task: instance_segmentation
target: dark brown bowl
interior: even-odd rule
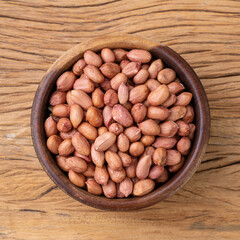
[[[70,196],[78,201],[93,207],[108,210],[134,210],[152,205],[164,199],[173,193],[189,180],[196,170],[202,159],[205,152],[209,137],[210,125],[210,118],[208,102],[203,86],[195,73],[186,61],[169,47],[130,35],[123,36],[106,36],[90,40],[77,45],[69,50],[58,59],[49,69],[43,78],[36,93],[32,108],[31,125],[32,136],[34,147],[40,162],[47,173],[54,183]],[[186,160],[184,165],[170,180],[147,195],[140,197],[134,197],[123,199],[108,199],[102,196],[97,196],[90,194],[86,191],[73,185],[68,178],[57,165],[53,157],[46,147],[46,137],[44,131],[44,122],[46,115],[49,97],[55,87],[55,83],[58,76],[71,67],[78,59],[82,57],[85,50],[89,49],[94,51],[98,51],[104,47],[115,48],[123,48],[127,49],[140,48],[150,51],[154,57],[162,59],[165,64],[174,69],[188,91],[193,94],[193,103],[195,110],[195,116],[196,130],[194,139],[192,149]]]

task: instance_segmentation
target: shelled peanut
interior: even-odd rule
[[[103,195],[109,198],[120,198],[132,196],[142,196],[148,194],[159,185],[165,182],[184,165],[185,159],[190,152],[196,127],[194,123],[194,110],[191,104],[192,94],[186,91],[177,76],[175,71],[167,67],[164,68],[164,64],[161,59],[153,60],[150,52],[141,49],[125,50],[104,48],[98,53],[87,50],[82,57],[73,65],[72,69],[63,73],[57,80],[56,89],[50,97],[49,102],[51,112],[44,125],[47,138],[47,147],[55,156],[57,164],[64,172],[68,172],[68,176],[71,182],[77,186],[86,189],[90,194]]]

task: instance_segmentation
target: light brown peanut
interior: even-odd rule
[[[119,151],[118,154],[121,159],[123,167],[127,167],[131,165],[132,164],[132,160],[131,156],[124,152]]]
[[[135,87],[129,92],[129,101],[133,104],[140,103],[144,101],[147,97],[149,93],[149,90],[147,86],[145,85],[139,85]]]
[[[90,122],[89,123],[95,127],[99,127],[102,126],[103,121],[103,117],[102,114],[98,108],[92,106],[87,110],[86,117],[86,121]]]
[[[68,156],[74,152],[74,148],[72,144],[71,139],[65,139],[65,140],[61,142],[58,148],[58,151],[59,155],[64,156]]]
[[[91,154],[92,160],[95,165],[99,167],[103,167],[105,160],[104,152],[102,151],[97,151],[95,148],[95,143],[91,145]]]
[[[185,88],[181,83],[176,82],[172,82],[167,85],[170,93],[176,95],[177,95],[182,92]]]
[[[152,145],[153,141],[154,143],[155,137],[156,136],[150,135],[143,135],[140,141],[145,145],[143,146],[148,146]]]
[[[71,182],[75,185],[79,187],[84,187],[85,185],[85,177],[80,173],[75,172],[72,170],[70,170],[68,174],[68,176]]]
[[[94,52],[90,50],[86,50],[88,51],[85,51],[84,56],[83,56],[84,58],[84,62],[85,60],[86,64],[92,65],[98,68],[102,65],[102,59]]]
[[[123,167],[122,169],[118,171],[111,169],[109,166],[107,167],[109,175],[113,182],[118,183],[120,183],[126,176],[126,172]]]
[[[74,104],[75,103],[79,105],[85,110],[86,110],[92,106],[92,101],[90,97],[85,92],[81,90],[73,90],[70,92],[71,100],[72,100]]]
[[[116,62],[120,62],[125,59],[127,59],[127,54],[128,52],[126,50],[122,49],[113,49],[113,54],[114,52]]]
[[[122,83],[126,84],[127,82],[127,76],[123,73],[119,73],[117,74],[112,78],[110,82],[112,89],[116,90],[117,91],[121,83]]]
[[[86,138],[83,135],[78,132],[76,133],[72,136],[72,144],[77,152],[83,155],[88,156],[90,153],[90,145]]]
[[[127,109],[121,105],[119,104],[117,104],[113,106],[112,111],[112,116],[115,121],[119,123],[124,127],[128,127],[132,125],[133,123],[133,119],[131,115]]]
[[[137,104],[134,104],[131,110],[131,114],[135,122],[138,123],[142,122],[146,116],[147,112],[147,108],[144,104],[140,103],[135,103]]]
[[[187,123],[191,123],[194,119],[194,115],[195,116],[193,107],[191,105],[187,105],[189,106],[186,106],[186,110],[187,110],[185,115],[182,119],[183,121]]]
[[[97,151],[104,151],[108,149],[111,145],[115,143],[116,139],[116,135],[115,134],[110,132],[107,132],[102,135],[96,138],[94,146]]]
[[[147,135],[159,135],[160,133],[160,128],[158,124],[153,120],[152,119],[148,119],[138,124],[139,129],[141,129],[142,134]]]
[[[161,147],[160,147],[156,148],[156,149],[153,154],[153,160],[154,164],[158,165],[159,166],[164,166],[166,163],[167,152],[165,148]]]
[[[52,114],[57,117],[60,117],[65,118],[69,116],[70,111],[70,107],[68,105],[62,104],[57,104],[59,105],[55,105],[52,110]]]
[[[187,110],[186,107],[182,106],[175,106],[170,109],[170,114],[168,118],[167,119],[167,120],[176,121],[184,117],[186,113]]]
[[[98,68],[92,65],[87,65],[84,69],[84,71],[83,69],[85,75],[91,80],[96,83],[100,83],[104,82],[104,77],[102,73],[100,72]]]
[[[128,197],[132,192],[133,188],[133,183],[131,179],[127,177],[125,177],[125,179],[121,182],[120,182],[119,186],[119,190],[122,194],[123,192],[124,197]]]
[[[71,121],[67,118],[60,118],[57,124],[57,127],[58,131],[66,133],[70,131],[72,128],[72,126]]]
[[[103,194],[108,198],[115,198],[116,194],[117,194],[117,190],[116,185],[110,178],[107,183],[108,184],[106,184],[102,186]]]
[[[123,73],[129,78],[131,78],[137,74],[140,69],[141,63],[139,62],[130,62],[125,66],[123,67],[122,72]]]
[[[168,84],[173,81],[174,81],[175,77],[176,79],[176,75],[175,71],[169,68],[166,68],[162,70],[158,73],[157,78],[160,83],[164,84]]]
[[[172,149],[168,150],[167,151],[167,156],[166,165],[175,165],[179,163],[181,159],[181,153],[179,151]]]
[[[177,96],[177,97],[176,101],[174,105],[185,106],[186,106],[191,102],[192,98],[192,93],[188,92],[184,92],[180,94]]]
[[[165,107],[150,106],[148,109],[147,113],[147,117],[153,119],[154,119],[162,121],[166,120],[169,116],[170,114],[169,110]]]
[[[136,167],[136,175],[138,179],[143,180],[143,179],[147,178],[147,177],[149,173],[150,168],[152,164],[152,159],[150,155],[147,155],[141,158],[140,159]]]
[[[134,76],[133,81],[135,84],[144,84],[148,78],[149,77],[149,73],[146,69],[142,69]]]
[[[189,138],[187,137],[183,137],[178,141],[177,146],[177,150],[184,156],[188,155],[190,150],[191,144],[191,142]]]
[[[109,150],[105,152],[105,159],[108,164],[110,168],[116,171],[117,171],[121,170],[123,166],[122,163],[121,159],[118,154],[112,151],[109,151]]]
[[[150,93],[147,98],[149,104],[153,106],[155,106],[159,105],[163,103],[167,100],[170,95],[168,88],[166,85],[161,85],[152,91]]]
[[[66,160],[67,158],[63,156],[56,156],[56,161],[58,165],[63,171],[68,172],[70,169],[66,162]]]
[[[83,109],[77,104],[73,104],[72,106],[71,104],[70,111],[70,120],[72,124],[73,127],[76,128],[77,128],[82,121],[84,116]]]
[[[190,131],[190,129],[189,125],[185,122],[181,120],[177,120],[179,121],[176,121],[177,126],[178,124],[179,129],[177,133],[179,136],[188,136]]]
[[[52,135],[56,135],[58,133],[57,124],[53,119],[51,115],[50,117],[48,117],[45,121],[44,125],[46,136],[49,137]]]
[[[136,167],[138,163],[138,159],[136,158],[132,158],[132,163],[128,166],[125,168],[126,172],[126,175],[130,178],[134,178],[136,175]]]
[[[87,189],[88,192],[95,195],[101,195],[102,193],[102,187],[93,179],[89,179],[84,183],[86,183]]]
[[[85,177],[93,177],[94,175],[95,169],[95,165],[94,167],[93,162],[92,164],[91,162],[87,164],[87,170],[82,173]]]
[[[119,87],[118,90],[118,99],[120,104],[126,104],[128,102],[129,96],[129,91],[127,86],[122,82]]]
[[[87,164],[83,159],[79,157],[73,156],[74,157],[70,157],[66,159],[66,162],[70,169],[78,173],[82,173],[86,171],[87,169]]]
[[[161,85],[157,80],[153,79],[149,79],[145,82],[145,86],[146,84],[151,92],[152,91],[159,87]]]
[[[109,62],[108,63],[104,63],[100,68],[101,71],[103,75],[110,79],[111,79],[119,73],[120,73],[120,66],[118,64]]]
[[[94,83],[95,82],[93,82],[84,74],[82,74],[79,79],[76,80],[73,86],[73,89],[76,90],[81,90],[87,93],[89,93],[93,92],[94,88],[95,88]]]
[[[95,140],[97,137],[98,136],[97,129],[90,124],[86,122],[84,122],[80,124],[78,128],[78,130],[83,136],[89,140]]]
[[[135,183],[134,186],[133,191],[133,195],[138,196],[143,196],[149,193],[153,190],[155,186],[155,182],[153,180],[149,179],[143,179],[145,180],[141,180]]]
[[[142,142],[135,142],[131,143],[131,144],[129,148],[129,151],[132,156],[137,157],[141,155],[144,151],[144,146]]]
[[[108,107],[113,107],[114,105],[118,103],[118,96],[115,90],[111,89],[110,89],[106,91],[104,95],[104,101],[105,105],[110,106]]]
[[[178,140],[174,137],[158,137],[153,144],[154,147],[157,148],[162,147],[167,149],[171,149],[172,148],[176,145],[177,141]]]
[[[109,131],[108,130],[105,126],[101,126],[103,127],[98,128],[98,136],[99,136]]]
[[[167,107],[166,108],[171,106],[175,103],[177,98],[176,95],[172,94],[170,94],[170,96],[162,105],[163,107]]]
[[[109,175],[107,171],[105,166],[104,166],[101,168],[100,168],[96,166],[95,168],[94,177],[95,181],[99,184],[103,185],[107,184],[107,183],[109,179]]]
[[[151,179],[155,179],[159,178],[162,174],[164,170],[164,166],[152,166],[149,172],[148,178],[149,177]]]
[[[74,74],[78,76],[82,74],[83,72],[83,70],[86,65],[86,63],[84,59],[82,58],[83,59],[79,59],[73,66],[72,70]]]
[[[158,60],[153,61],[149,67],[148,70],[149,74],[149,78],[154,79],[156,79],[158,74],[160,70],[162,70],[164,66],[163,63],[161,59],[156,59]]]
[[[100,88],[96,88],[92,93],[92,101],[94,106],[98,108],[100,108],[104,107],[104,94]]]
[[[67,91],[71,89],[72,89],[74,83],[76,79],[76,77],[72,72],[68,71],[65,72],[58,78],[56,82],[57,90],[60,91]]]
[[[127,128],[126,128],[124,132],[125,135],[127,136],[130,141],[130,142],[134,142],[138,141],[141,137],[141,130],[138,128],[134,126],[131,127]]]
[[[118,123],[112,123],[109,127],[109,131],[114,133],[114,134],[118,135],[123,132],[124,129],[122,125]]]
[[[141,49],[133,49],[127,53],[127,56],[129,60],[135,62],[133,61],[137,62],[146,63],[150,62],[152,57],[150,53],[148,51]]]
[[[120,134],[117,139],[117,145],[118,149],[122,152],[127,152],[129,148],[130,144],[129,139],[125,134],[121,133]]]
[[[58,91],[54,91],[56,92],[53,92],[49,100],[50,105],[54,106],[60,104],[64,104],[66,101],[66,92]]]
[[[109,127],[114,121],[112,115],[112,108],[108,106],[105,106],[103,110],[103,120],[104,124],[108,129]]]
[[[171,121],[165,121],[165,122],[159,125],[160,129],[161,132],[160,132],[159,136],[166,137],[171,137],[175,136],[175,133],[176,135],[179,129],[178,125],[175,122]]]
[[[103,48],[101,51],[101,56],[102,60],[106,63],[113,62],[115,62],[115,56],[113,51],[109,48]]]

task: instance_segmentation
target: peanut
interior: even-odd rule
[[[83,69],[85,75],[91,80],[96,83],[100,83],[104,82],[104,77],[103,75],[96,66],[91,65],[87,65],[84,69],[84,71]]]
[[[129,101],[133,104],[140,103],[144,101],[147,97],[149,93],[149,90],[147,86],[145,85],[139,85],[135,87],[129,92]]]
[[[122,83],[126,84],[127,82],[127,76],[123,73],[119,73],[113,77],[110,82],[112,89],[116,90],[117,91],[121,83]]]
[[[147,156],[142,157],[139,161],[136,167],[136,175],[138,179],[142,180],[146,178],[147,178],[147,177],[149,173],[150,168],[152,164],[152,160],[150,155],[145,155]]]
[[[189,151],[190,151],[191,143],[190,139],[187,137],[183,137],[178,141],[177,146],[177,150],[184,156],[188,155]]]
[[[82,121],[84,116],[84,114],[82,108],[77,104],[73,104],[72,106],[71,104],[70,111],[70,120],[72,124],[73,127],[76,128],[77,128]]]
[[[75,185],[79,187],[84,187],[85,185],[85,177],[80,173],[75,172],[72,170],[70,170],[68,174],[68,176],[71,182]]]
[[[166,85],[161,85],[152,91],[150,93],[147,98],[149,104],[153,106],[155,106],[159,105],[163,103],[167,100],[170,95],[168,88]]]
[[[90,124],[86,122],[84,122],[80,124],[78,128],[78,130],[83,136],[89,140],[95,140],[97,137],[98,136],[97,129]]]
[[[56,82],[57,90],[60,91],[67,91],[71,89],[72,89],[74,83],[76,79],[76,77],[72,72],[68,71],[65,72],[58,78]]]
[[[129,148],[130,144],[129,139],[125,134],[122,133],[118,136],[117,141],[117,145],[118,149],[122,152],[127,152]]]
[[[117,194],[117,190],[116,185],[110,178],[107,183],[108,184],[103,185],[102,188],[104,195],[108,198],[115,198],[116,194]]]
[[[126,128],[124,132],[125,135],[127,136],[130,141],[130,142],[134,142],[138,141],[141,137],[141,130],[138,128],[134,126],[131,127],[127,128]]]
[[[66,159],[66,162],[70,169],[78,173],[82,173],[86,171],[87,169],[87,164],[82,158],[74,156],[75,157],[70,157]]]
[[[97,151],[104,151],[108,149],[111,145],[115,143],[116,139],[116,135],[115,134],[110,132],[107,132],[102,135],[96,138],[94,146]]]
[[[88,108],[86,115],[86,121],[87,121],[92,125],[95,127],[98,127],[102,126],[103,120],[103,118],[102,114],[98,108],[91,106],[92,107]]]
[[[127,56],[129,60],[135,62],[133,61],[137,62],[146,63],[150,62],[150,61],[152,57],[150,53],[148,51],[140,49],[134,49],[130,51],[127,54]]]
[[[53,92],[49,100],[50,105],[54,106],[60,104],[64,104],[66,101],[66,92],[58,91],[54,91],[56,92]]]
[[[141,180],[135,183],[134,186],[133,191],[133,195],[138,196],[143,196],[149,193],[153,190],[155,186],[155,182],[153,180],[149,179],[143,179],[145,180]]]
[[[159,135],[160,133],[160,128],[158,124],[153,120],[151,119],[147,119],[149,120],[146,120],[138,124],[139,129],[141,129],[142,134],[147,135]]]
[[[131,126],[133,123],[133,119],[131,115],[127,109],[121,105],[119,104],[117,104],[113,106],[112,111],[112,115],[113,119],[122,125],[122,126],[127,127]]]
[[[128,102],[129,94],[128,87],[122,82],[119,87],[118,90],[118,99],[120,104],[126,104]]]
[[[72,144],[71,139],[67,139],[63,141],[62,141],[59,146],[58,149],[58,151],[59,155],[64,156],[68,156],[74,152],[74,148]]]
[[[119,190],[122,194],[123,193],[124,196],[127,197],[132,193],[133,187],[133,183],[131,179],[127,177],[125,177],[125,178],[119,185]]]
[[[144,151],[144,146],[142,142],[135,142],[131,144],[129,148],[129,151],[132,156],[137,157],[141,155]]]
[[[77,61],[73,66],[72,70],[74,74],[78,76],[82,74],[83,72],[83,70],[86,65],[86,63],[84,59],[81,59]]]
[[[153,154],[153,160],[154,164],[158,165],[159,166],[164,166],[166,163],[167,152],[165,148],[161,147],[160,147],[156,148],[156,149]]]
[[[94,174],[94,178],[97,183],[103,185],[107,184],[107,183],[109,179],[109,175],[107,171],[105,166],[104,166],[101,168],[100,168],[96,166]]]
[[[87,64],[92,65],[98,68],[102,65],[102,59],[94,52],[90,50],[87,50],[84,54],[84,60],[86,63]]]
[[[87,189],[89,193],[96,195],[101,195],[102,193],[102,187],[93,179],[89,179],[84,183],[86,183]]]
[[[159,178],[162,174],[164,170],[164,166],[152,166],[154,167],[150,167],[152,168],[150,169],[148,177],[151,179],[155,179]]]
[[[46,136],[49,137],[53,135],[56,135],[58,131],[57,126],[57,124],[53,119],[51,115],[50,117],[48,117],[45,121],[44,125]]]
[[[88,156],[90,153],[90,145],[86,138],[83,135],[78,132],[76,133],[72,136],[72,144],[77,152],[83,155]]]
[[[131,110],[131,114],[135,122],[138,123],[142,122],[146,116],[147,112],[147,108],[144,104],[140,103],[135,103],[137,104],[134,104]]]
[[[92,93],[92,101],[94,106],[98,108],[100,108],[104,107],[104,94],[101,90],[100,88],[96,88]]]
[[[119,73],[120,73],[120,66],[115,63],[107,62],[109,63],[104,63],[100,68],[101,71],[104,76],[106,76],[106,77],[111,79]]]
[[[57,124],[57,127],[58,131],[66,133],[70,131],[72,128],[72,126],[71,121],[67,118],[60,118]]]
[[[101,50],[101,56],[102,60],[106,63],[113,62],[111,63],[115,62],[115,57],[114,53],[111,49],[107,48],[105,48]]]
[[[121,159],[117,153],[113,152],[108,150],[108,151],[105,152],[105,157],[106,161],[111,169],[112,169],[116,171],[117,171],[121,170],[123,166],[122,163]]]
[[[80,78],[76,80],[73,86],[73,89],[76,90],[81,90],[87,93],[89,93],[93,92],[93,91],[95,87],[93,82],[84,74],[82,74]]]

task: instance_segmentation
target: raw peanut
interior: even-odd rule
[[[153,144],[154,147],[157,148],[162,147],[167,149],[171,149],[172,148],[176,145],[177,141],[177,139],[173,137],[158,137]]]
[[[86,63],[84,59],[83,58],[79,60],[73,65],[73,66],[72,70],[74,74],[78,76],[82,74],[83,72],[83,70],[86,65]]]
[[[164,68],[164,65],[161,59],[156,59],[158,60],[153,61],[149,67],[148,70],[149,74],[149,78],[154,79],[156,79],[159,72],[160,71]]]
[[[173,82],[167,85],[170,93],[176,95],[177,95],[182,92],[185,88],[181,83],[175,82]]]
[[[83,159],[88,163],[90,163],[92,160],[91,155],[86,156],[81,154],[76,151],[75,150],[73,155],[77,157],[79,157]]]
[[[189,134],[190,129],[189,125],[185,122],[181,120],[177,120],[179,121],[176,121],[177,126],[178,124],[179,129],[177,134],[180,136],[188,136]]]
[[[170,111],[170,115],[167,120],[176,121],[184,117],[186,113],[187,110],[186,107],[182,106],[175,106],[171,108]]]
[[[59,155],[64,156],[68,156],[74,152],[74,148],[71,142],[71,139],[67,139],[63,141],[62,141],[59,146],[58,149],[58,151]]]
[[[108,130],[105,126],[101,126],[103,127],[98,128],[98,136],[99,136],[109,131]]]
[[[162,70],[158,73],[157,78],[160,83],[164,84],[168,84],[172,82],[176,78],[176,74],[175,71],[169,68],[166,68]]]
[[[154,164],[158,165],[159,166],[164,166],[166,163],[166,159],[167,153],[166,149],[162,147],[158,147],[158,149],[157,147],[153,154],[153,160]]]
[[[145,135],[143,136],[142,137],[140,141],[145,145],[143,146],[149,146],[154,142],[155,138],[155,136]]]
[[[120,67],[121,71],[129,62],[130,64],[130,61],[125,59],[121,61],[120,63]]]
[[[52,114],[57,117],[62,117],[64,118],[69,116],[70,111],[70,107],[68,105],[62,104],[57,104],[59,105],[55,105],[52,110]]]
[[[72,106],[71,104],[70,111],[70,120],[74,128],[77,128],[82,121],[84,116],[84,114],[82,108],[77,104],[73,104]]]
[[[103,48],[101,51],[101,56],[102,60],[106,63],[111,62],[115,62],[115,56],[113,52],[110,48]]]
[[[188,136],[190,140],[193,140],[194,139],[194,135],[196,127],[194,124],[190,123],[189,126],[190,129],[189,134]]]
[[[94,174],[94,178],[97,183],[103,185],[107,184],[107,183],[109,179],[109,175],[107,171],[105,166],[104,166],[101,168],[100,168],[96,166]]]
[[[149,68],[149,64],[142,64],[141,66],[141,70],[142,69],[148,70]]]
[[[99,55],[94,52],[90,50],[87,50],[84,54],[84,60],[86,63],[87,64],[92,65],[98,68],[102,65],[102,61],[101,57],[97,56]]]
[[[116,143],[115,142],[112,146],[107,149],[107,150],[117,153],[118,152],[118,148]]]
[[[125,177],[125,178],[119,185],[119,190],[122,194],[123,193],[124,196],[127,197],[132,193],[133,187],[133,183],[131,179],[127,177]]]
[[[111,169],[109,166],[107,167],[109,175],[113,182],[118,183],[119,183],[126,177],[126,173],[123,167],[122,169],[118,171]]]
[[[71,100],[72,100],[74,104],[75,103],[79,105],[85,110],[86,110],[92,106],[93,105],[92,102],[91,98],[83,91],[81,90],[73,90],[70,92]]]
[[[67,71],[65,72],[61,75],[60,76],[57,80],[56,82],[57,90],[60,91],[67,91],[71,89],[72,89],[74,83],[76,79],[76,76],[72,73],[73,72]]]
[[[172,94],[170,94],[170,97],[161,105],[164,107],[169,107],[175,103],[177,98],[176,95]]]
[[[119,104],[117,104],[113,106],[112,111],[112,116],[115,121],[119,123],[124,127],[128,127],[132,125],[133,124],[133,120],[131,115],[127,109],[121,105]]]
[[[75,185],[79,187],[84,187],[85,185],[85,180],[86,180],[84,176],[80,173],[75,172],[72,170],[70,170],[68,174],[68,176],[71,182]]]
[[[163,122],[163,123],[159,125],[160,129],[161,132],[160,132],[159,136],[166,137],[173,137],[176,133],[177,135],[177,133],[179,129],[178,125],[174,122],[172,121],[167,121]]]
[[[158,120],[162,121],[166,120],[169,116],[170,114],[169,110],[165,107],[161,107],[151,106],[148,108],[147,117],[149,118]]]
[[[83,136],[89,140],[95,140],[97,137],[98,136],[97,129],[90,124],[86,122],[84,122],[80,124],[78,128],[78,130]]]
[[[152,56],[151,55],[148,51],[141,49],[134,49],[130,51],[127,54],[127,56],[129,60],[134,62],[134,61],[143,63],[147,63],[151,61]]]
[[[185,159],[186,158],[182,157],[180,162],[178,164],[170,166],[168,166],[168,170],[171,174],[172,173],[178,172],[183,165],[185,161]]]
[[[111,89],[110,89],[106,91],[104,95],[104,102],[107,106],[112,107],[116,104],[118,103],[118,96],[115,90]]]
[[[148,86],[149,90],[152,91],[159,87],[161,85],[157,80],[153,79],[148,79],[145,83],[146,86]]]
[[[69,138],[73,138],[71,137],[78,131],[76,129],[72,129],[72,130],[66,133],[62,132],[60,132],[60,137],[64,140]]]
[[[120,73],[120,67],[119,65],[115,63],[110,62],[108,63],[104,63],[100,68],[101,71],[104,76],[106,76],[106,77],[111,79],[119,73]]]
[[[140,159],[137,165],[136,170],[136,175],[138,179],[142,180],[147,178],[149,173],[150,168],[152,164],[152,160],[150,155],[147,155],[141,158]]]
[[[126,128],[124,132],[125,135],[127,136],[130,141],[130,142],[134,142],[138,141],[141,137],[141,130],[138,128],[134,126],[131,127],[127,128]]]
[[[46,136],[49,137],[52,135],[56,135],[58,133],[57,124],[53,119],[51,115],[50,117],[48,117],[45,121],[44,125]]]
[[[72,125],[70,120],[67,118],[60,118],[57,124],[57,127],[58,131],[63,132],[65,133],[70,131],[72,129]]]
[[[147,112],[147,108],[144,104],[140,103],[135,103],[137,104],[134,104],[131,110],[131,114],[135,122],[138,123],[142,122],[146,116]]]
[[[174,105],[186,106],[191,102],[192,98],[192,93],[188,92],[184,92],[180,94],[177,96],[177,97],[176,101]]]
[[[129,111],[131,111],[133,105],[131,105],[133,104],[128,101],[128,102],[122,105]]]
[[[139,62],[130,62],[122,69],[122,73],[123,73],[129,78],[131,78],[137,74],[140,69],[141,63]]]
[[[129,140],[127,136],[124,134],[122,133],[118,136],[117,141],[117,145],[118,149],[122,152],[127,152],[129,148],[130,144]]]
[[[49,100],[50,105],[54,106],[60,104],[64,104],[66,101],[66,92],[56,91],[54,92],[53,92]]]
[[[93,179],[89,179],[85,182],[87,186],[87,191],[92,194],[97,195],[101,195],[102,193],[102,187]]]
[[[91,155],[90,154],[90,145],[86,138],[83,135],[78,132],[76,133],[72,136],[72,144],[77,152],[85,156]]]
[[[149,90],[147,86],[145,85],[139,85],[135,87],[129,92],[129,101],[133,104],[139,103],[144,101],[147,97],[149,93]]]
[[[67,158],[63,156],[56,156],[56,160],[57,164],[63,171],[68,172],[70,169],[66,162],[66,160]]]
[[[95,150],[95,144],[96,143],[92,144],[91,149],[91,155],[93,163],[98,167],[103,167],[105,161],[104,152],[99,151]]]
[[[98,108],[92,106],[87,110],[86,117],[86,121],[87,121],[92,125],[95,127],[99,127],[102,126],[103,122],[103,118],[102,114]]]
[[[82,158],[74,156],[75,157],[70,157],[66,159],[66,162],[70,169],[78,173],[82,173],[86,171],[87,169],[87,164]]]
[[[112,117],[112,108],[108,106],[105,106],[103,110],[103,120],[104,124],[108,129],[109,127],[114,121]]]
[[[124,129],[122,125],[118,123],[112,123],[109,127],[109,131],[115,133],[117,135],[118,135],[123,132]]]
[[[166,182],[169,178],[169,174],[166,168],[164,168],[164,170],[162,174],[160,176],[160,178],[159,176],[156,180],[155,178],[156,183],[162,183]]]
[[[138,159],[136,158],[132,158],[132,162],[129,166],[125,168],[127,176],[130,178],[134,178],[136,175],[136,167],[138,163]]]
[[[92,101],[94,106],[98,108],[100,108],[104,107],[104,94],[101,90],[100,88],[96,88],[92,93]]]
[[[131,156],[126,153],[119,151],[118,154],[121,159],[123,166],[123,167],[127,167],[131,165],[132,164],[132,160]]]
[[[144,151],[144,146],[142,142],[134,142],[133,144],[132,142],[129,148],[129,151],[132,156],[137,157],[141,155]]]
[[[189,151],[190,151],[191,143],[190,139],[187,137],[183,137],[178,141],[177,146],[177,150],[184,156],[188,155]]]
[[[154,167],[150,167],[152,168],[150,169],[148,177],[151,179],[155,179],[159,178],[162,174],[164,170],[164,166],[152,166]]]
[[[87,170],[86,171],[82,173],[85,177],[93,177],[94,175],[95,167],[92,163],[88,163],[87,166]]]
[[[117,190],[116,185],[111,179],[109,179],[107,184],[103,185],[102,187],[104,195],[108,198],[115,198],[116,194],[117,194]]]
[[[108,91],[106,90],[111,89],[111,85],[110,80],[109,80],[105,78],[104,82],[100,83],[101,88],[105,91]]]
[[[152,119],[148,119],[138,124],[139,129],[141,129],[142,134],[145,135],[159,135],[160,133],[160,128],[158,124],[153,120]]]
[[[127,59],[127,54],[128,52],[126,50],[122,49],[113,49],[113,54],[114,52],[116,62],[120,62],[125,59]]]
[[[105,159],[108,164],[110,168],[116,171],[117,171],[121,170],[123,166],[122,163],[121,159],[117,153],[113,152],[108,150],[108,151],[105,152]]]
[[[93,91],[95,87],[93,82],[84,74],[82,74],[79,79],[76,80],[73,86],[73,89],[81,90],[87,93],[89,93],[93,92]]]
[[[116,139],[116,135],[115,134],[110,132],[107,132],[102,135],[96,138],[94,145],[96,150],[99,151],[104,151],[108,149],[111,145],[115,143]]]
[[[179,151],[172,149],[168,150],[167,151],[167,156],[166,165],[175,165],[179,163],[181,159],[181,153]]]
[[[146,147],[146,148],[142,156],[141,157],[141,158],[147,155],[150,155],[152,157],[155,151],[155,148],[151,146],[150,146]]]
[[[116,183],[117,192],[117,196],[116,194],[117,198],[124,198],[124,194],[120,192],[119,187],[120,183]]]
[[[123,73],[119,73],[111,79],[110,83],[112,88],[117,91],[121,83],[122,83],[126,84],[127,82],[127,76]]]
[[[118,90],[118,99],[120,104],[124,104],[128,102],[129,94],[128,87],[122,82],[119,87]]]
[[[149,179],[144,179],[139,181],[134,184],[133,193],[134,196],[143,196],[149,193],[153,190],[155,186],[155,182],[153,180]]]
[[[191,123],[194,119],[194,115],[195,116],[193,107],[190,105],[186,106],[186,108],[187,110],[185,115],[182,119],[183,121],[187,123]]]
[[[160,86],[155,89],[156,90],[151,91],[147,98],[148,101],[150,105],[156,106],[161,104],[165,102],[168,98],[170,95],[168,88],[166,85],[160,85]]]
[[[67,92],[66,97],[66,101],[69,106],[71,106],[73,103],[74,105],[74,103],[71,97],[71,90]]]
[[[145,83],[149,76],[149,72],[147,70],[143,69],[142,69],[134,76],[133,81],[135,84],[141,84]]]
[[[102,73],[100,72],[98,68],[92,65],[87,65],[84,69],[84,74],[91,80],[96,83],[100,83],[104,82],[104,77]]]

